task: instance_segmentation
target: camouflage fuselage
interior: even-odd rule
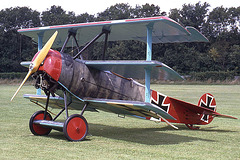
[[[131,79],[125,78],[116,74],[114,74],[109,71],[103,71],[90,67],[86,66],[84,60],[76,59],[74,60],[70,55],[52,50],[51,49],[44,62],[43,66],[39,69],[45,72],[62,86],[76,96],[82,99],[87,97],[90,98],[114,99],[123,100],[140,101],[144,101],[144,96],[145,90],[144,86]]]

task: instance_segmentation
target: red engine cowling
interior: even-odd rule
[[[50,49],[47,56],[44,61],[43,65],[40,66],[38,70],[40,71],[44,71],[56,81],[58,81],[61,73],[62,67],[62,58],[60,52]]]

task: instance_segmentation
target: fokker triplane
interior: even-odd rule
[[[62,131],[67,139],[71,141],[79,141],[84,139],[88,133],[88,124],[83,115],[85,111],[96,111],[100,110],[115,113],[115,114],[132,116],[138,118],[166,123],[176,129],[179,129],[171,123],[180,123],[184,124],[191,129],[198,129],[195,125],[205,125],[210,123],[214,117],[220,117],[235,118],[230,116],[220,114],[216,112],[216,103],[213,95],[206,93],[200,99],[198,105],[191,104],[165,95],[156,91],[150,89],[150,80],[151,74],[165,80],[169,79],[172,80],[182,79],[182,77],[172,69],[166,65],[160,62],[152,60],[152,43],[159,43],[201,42],[208,42],[207,38],[205,37],[193,27],[183,27],[172,19],[165,17],[152,17],[148,18],[108,21],[52,26],[17,30],[22,34],[31,37],[33,40],[38,41],[39,48],[39,52],[36,53],[31,62],[23,62],[22,65],[30,67],[27,75],[11,100],[14,98],[30,75],[36,79],[35,87],[44,91],[45,95],[38,94],[34,95],[25,94],[24,97],[35,103],[44,105],[44,110],[35,112],[30,119],[29,125],[31,132],[35,135],[48,135],[52,129]],[[105,53],[108,41],[118,41],[120,40],[136,40],[146,43],[146,60],[105,60]],[[103,52],[102,60],[84,60],[82,54],[92,43],[105,40]],[[63,52],[68,45],[69,40],[74,41],[78,50],[76,54],[72,56]],[[132,79],[138,75],[145,75],[145,86]],[[56,108],[60,109],[59,113],[53,118],[48,111],[48,107]],[[65,122],[58,122],[57,119],[63,112],[67,113]],[[79,114],[69,115],[68,109],[79,110]],[[62,48],[60,52],[49,48]],[[43,42],[45,44],[42,49]]]

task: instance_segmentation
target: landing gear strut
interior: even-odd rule
[[[62,131],[67,140],[72,141],[80,141],[84,140],[88,133],[88,124],[85,118],[82,116],[84,112],[88,105],[87,102],[85,105],[82,110],[81,114],[75,114],[68,116],[68,107],[71,103],[71,100],[68,104],[66,91],[63,91],[64,95],[64,107],[54,119],[53,120],[51,116],[47,111],[47,110],[50,98],[50,92],[47,92],[47,98],[45,111],[38,111],[32,115],[29,122],[29,126],[31,131],[34,135],[48,135],[51,131],[53,129],[60,131]],[[59,122],[55,121],[64,110],[66,113],[66,118],[65,122]]]

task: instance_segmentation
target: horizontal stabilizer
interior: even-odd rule
[[[132,78],[139,79],[144,78],[145,74],[144,68],[148,68],[151,67],[152,76],[151,77],[152,79],[165,80],[184,80],[180,75],[171,68],[163,63],[156,61],[150,61],[130,60],[122,60],[118,61],[114,60],[103,61],[98,60],[94,61],[84,61],[87,66],[101,70],[114,72],[128,78]]]
[[[210,115],[218,117],[222,117],[226,118],[237,119],[237,118],[231,116],[225,115],[223,115],[212,110],[204,107],[199,106],[186,102],[173,98],[169,97],[170,100],[173,105],[184,107],[195,113]]]
[[[213,113],[214,116],[217,117],[226,118],[235,119],[239,119],[237,118],[232,116],[220,114],[216,112],[217,113]]]

